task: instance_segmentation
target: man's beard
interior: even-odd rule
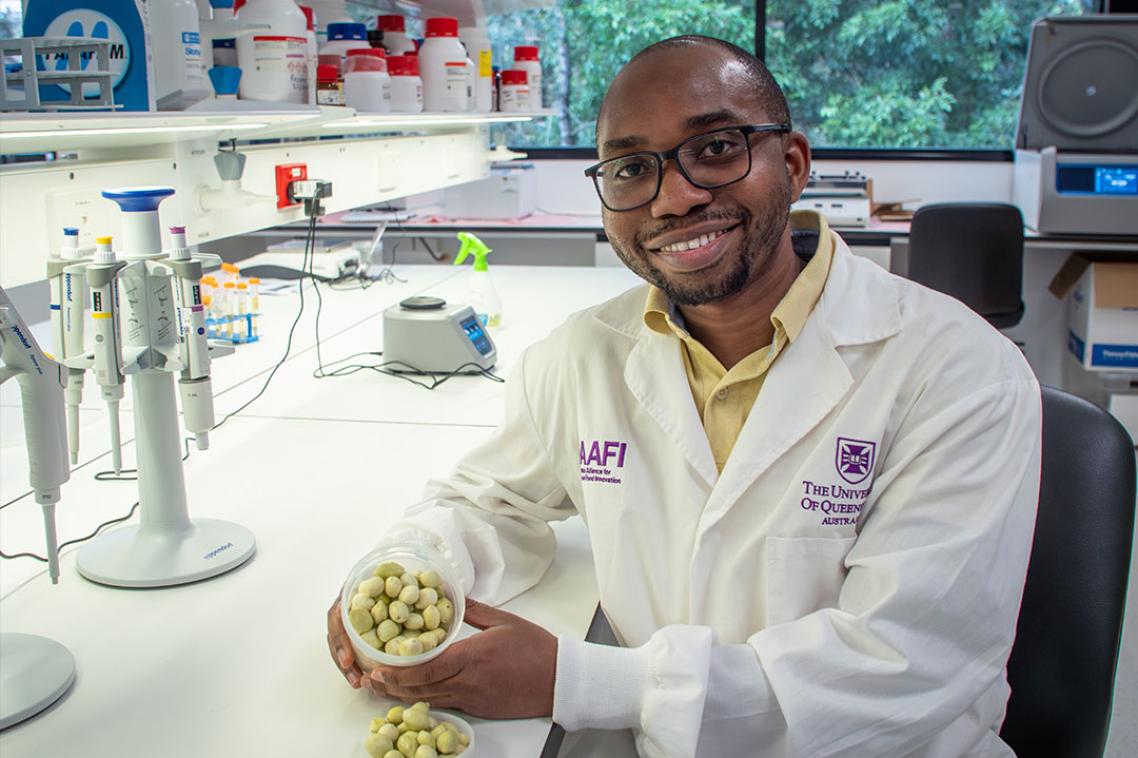
[[[703,305],[725,299],[739,292],[749,283],[757,267],[772,259],[788,220],[789,212],[789,196],[786,203],[780,202],[765,214],[766,222],[755,228],[749,212],[701,214],[698,218],[685,220],[684,226],[710,221],[737,221],[742,232],[740,252],[734,260],[717,262],[712,268],[726,267],[718,273],[702,270],[688,274],[665,275],[653,262],[654,253],[638,244],[639,250],[644,251],[644,256],[621,249],[615,240],[611,240],[616,254],[632,272],[664,292],[671,303],[683,306]],[[654,230],[640,238],[647,239],[666,232],[667,228]]]

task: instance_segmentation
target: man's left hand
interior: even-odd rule
[[[454,643],[437,657],[421,665],[405,667],[378,666],[364,678],[364,685],[376,694],[394,697],[407,702],[426,701],[434,707],[457,709],[478,717],[502,719],[552,716],[557,650],[557,639],[543,628],[517,616],[467,598],[464,622],[484,631]]]

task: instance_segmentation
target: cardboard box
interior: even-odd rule
[[[1070,294],[1068,348],[1085,369],[1098,371],[1138,371],[1138,262],[1121,262],[1104,259],[1095,260],[1079,255],[1072,255],[1053,279],[1048,289],[1057,297],[1062,298]]]

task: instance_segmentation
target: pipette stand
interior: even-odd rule
[[[77,554],[77,568],[84,577],[101,584],[136,588],[170,586],[198,581],[228,572],[248,560],[255,552],[255,536],[245,527],[222,520],[189,518],[183,471],[174,373],[183,370],[172,271],[163,259],[157,204],[174,192],[168,188],[144,188],[103,192],[122,207],[124,253],[128,264],[118,274],[122,334],[123,372],[132,379],[140,514],[140,525],[119,528],[98,536]],[[199,433],[199,449],[206,435]]]
[[[0,731],[21,722],[43,711],[62,697],[75,680],[76,668],[73,656],[62,644],[46,638],[28,634],[0,632]]]

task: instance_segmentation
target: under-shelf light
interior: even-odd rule
[[[264,128],[269,125],[265,123],[237,123],[231,124],[168,125],[164,126],[126,127],[115,127],[84,129],[49,129],[33,131],[0,132],[0,139],[40,138],[53,137],[123,135],[194,131],[205,132],[216,132],[239,131]]]
[[[405,119],[397,118],[376,120],[360,119],[347,119],[330,123],[324,124],[323,128],[327,129],[384,127],[399,127],[427,125],[442,126],[456,125],[502,123],[531,121],[533,116],[504,116],[500,117],[492,116],[450,118],[436,116],[410,117]]]

